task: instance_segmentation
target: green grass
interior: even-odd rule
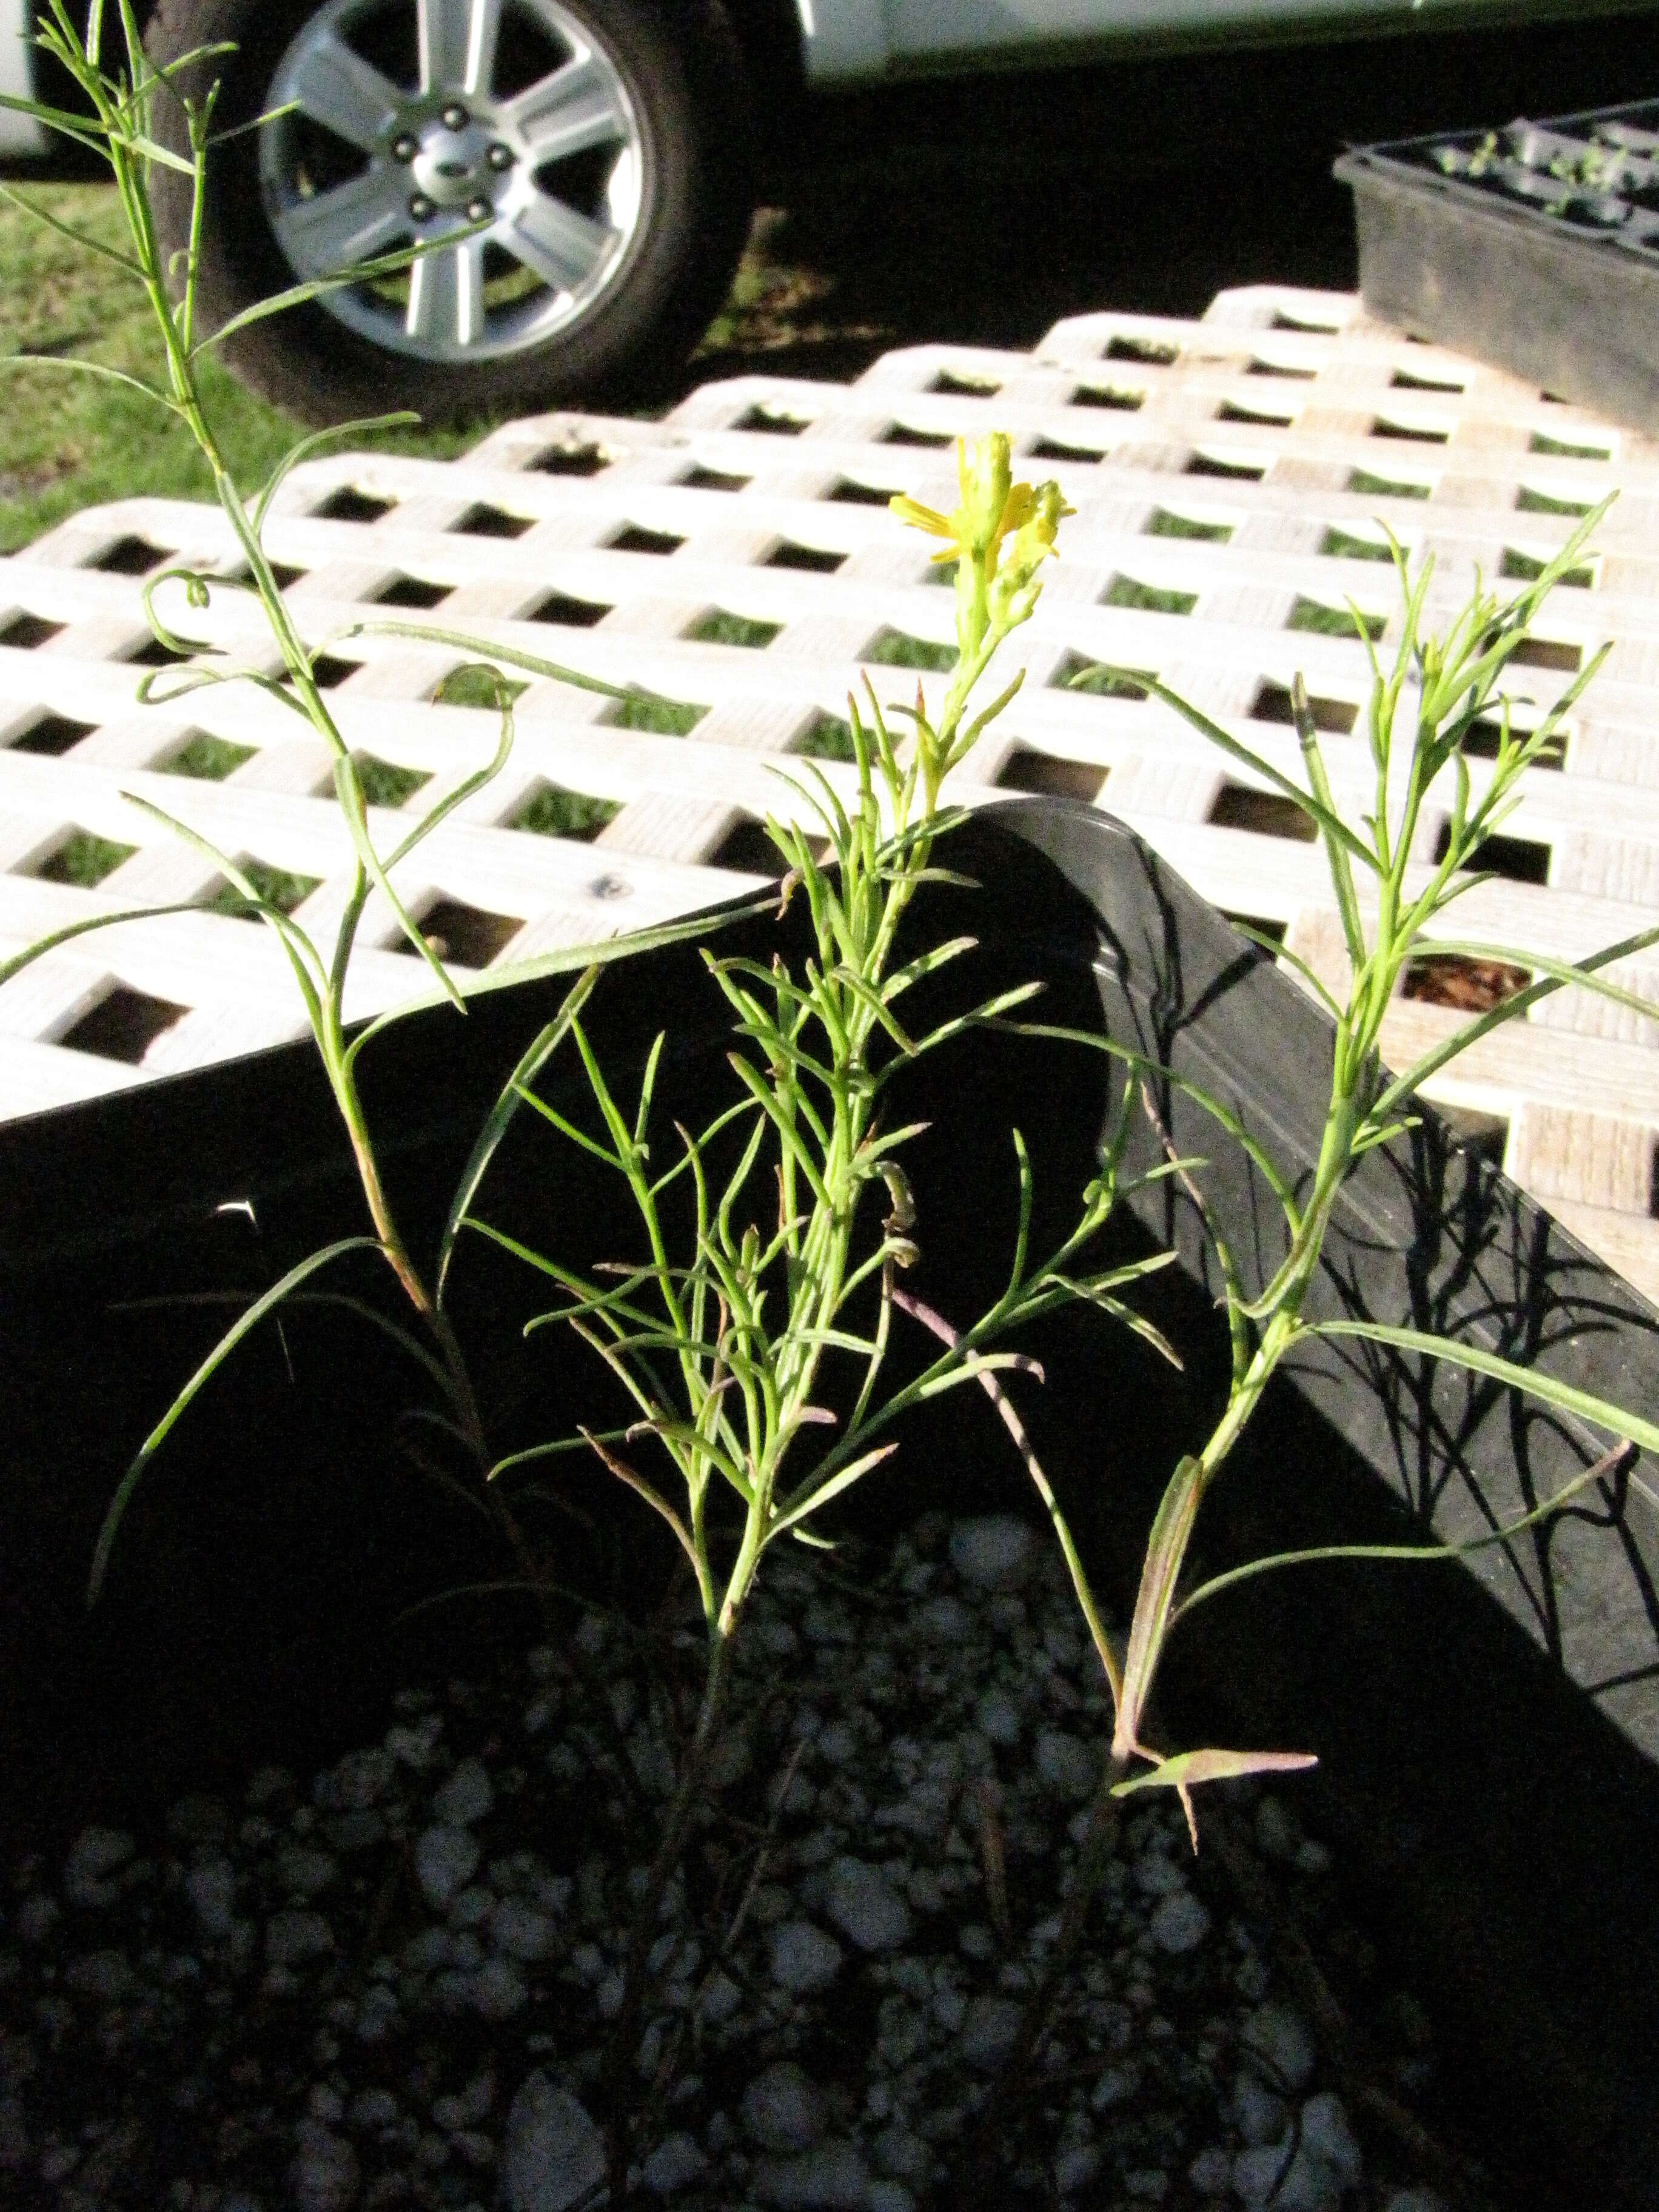
[[[252,756],[253,750],[206,733],[198,733],[161,765],[163,772],[203,780],[222,781]]]
[[[620,811],[620,803],[547,783],[538,789],[526,805],[512,818],[510,825],[514,830],[580,842],[592,841]]]
[[[210,498],[212,485],[187,429],[132,390],[64,368],[0,368],[0,554],[15,550],[67,516],[88,506],[135,496]],[[10,204],[0,204],[0,353],[37,351],[58,362],[82,357],[135,374],[154,375],[160,350],[147,298],[121,270],[31,220]],[[244,391],[210,357],[200,365],[204,388],[228,462],[244,489],[258,486],[300,431],[291,419]],[[106,246],[125,246],[125,232],[112,188],[94,183],[27,187],[36,204]],[[402,434],[378,441],[378,449],[448,457],[473,445],[488,425]]]
[[[1542,574],[1547,565],[1544,560],[1528,556],[1512,548],[1504,551],[1500,569],[1502,579],[1511,580],[1534,580]],[[1565,587],[1592,588],[1594,584],[1594,572],[1591,564],[1581,562],[1562,574],[1559,580]]]
[[[1524,486],[1518,495],[1516,503],[1517,511],[1582,518],[1591,512],[1591,502],[1559,499]]]
[[[1233,526],[1203,522],[1163,508],[1154,510],[1143,534],[1152,536],[1221,543],[1228,542],[1233,535]]]
[[[1197,593],[1148,585],[1126,575],[1115,575],[1103,597],[1102,604],[1118,608],[1181,616],[1189,615],[1196,603]]]
[[[399,807],[431,779],[430,774],[398,766],[370,755],[358,754],[355,757],[367,805],[394,808]]]
[[[1318,550],[1325,556],[1391,562],[1393,557],[1388,544],[1370,538],[1356,536],[1335,526],[1328,530]]]
[[[503,695],[508,702],[518,698],[528,687],[526,681],[509,679],[477,665],[453,671],[438,686],[433,696],[434,703],[459,707],[498,709]]]
[[[1352,638],[1363,632],[1374,641],[1381,637],[1386,627],[1386,617],[1362,613],[1357,617],[1348,607],[1335,607],[1298,595],[1285,626],[1288,629],[1334,637]]]
[[[94,887],[132,854],[137,847],[107,840],[88,832],[76,831],[33,872],[40,879],[85,888]]]
[[[603,717],[605,726],[673,737],[682,737],[689,733],[709,710],[705,705],[663,699],[643,694],[633,694],[624,698]]]
[[[238,865],[259,897],[285,914],[292,912],[318,885],[319,878],[278,870],[256,860],[242,859]],[[240,892],[227,882],[207,904],[207,910],[257,921],[258,915],[250,915]]]
[[[936,672],[947,672],[956,665],[959,653],[954,645],[929,641],[890,629],[884,630],[866,647],[860,657],[866,663]]]
[[[1355,470],[1349,477],[1346,488],[1349,493],[1370,496],[1406,498],[1425,500],[1430,496],[1430,487],[1419,482],[1384,477],[1364,470]]]
[[[802,754],[814,757],[851,763],[856,759],[850,724],[844,719],[821,713],[796,749]]]
[[[1114,668],[1072,654],[1062,665],[1053,680],[1053,687],[1087,693],[1092,696],[1142,702],[1148,696],[1146,686],[1156,680],[1156,672]]]
[[[718,609],[705,617],[684,634],[689,640],[750,649],[762,649],[768,646],[781,629],[782,624],[750,619]]]
[[[1542,433],[1534,433],[1529,442],[1529,451],[1536,454],[1605,461],[1610,459],[1610,448],[1604,445],[1587,445],[1553,439]]]

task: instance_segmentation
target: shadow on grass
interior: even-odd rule
[[[732,299],[691,365],[694,383],[747,371],[841,379],[855,375],[885,349],[939,340],[1000,348],[1030,348],[1061,317],[1102,309],[1197,317],[1220,289],[1259,283],[1352,290],[1358,282],[1351,198],[1329,173],[1345,144],[1627,100],[1649,86],[1656,12],[1633,21],[1443,34],[860,89],[817,103],[800,157],[765,180],[767,199]]]

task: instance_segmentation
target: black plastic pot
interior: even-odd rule
[[[362,1202],[310,1048],[293,1047],[0,1131],[1,1407],[10,1461],[0,1504],[6,1842],[56,1843],[77,1821],[278,1757],[302,1770],[365,1736],[389,1687],[525,1624],[497,1601],[438,1606],[397,1623],[410,1601],[501,1571],[476,1516],[396,1465],[388,1435],[417,1374],[346,1310],[305,1310],[252,1340],[170,1439],[125,1528],[104,1604],[88,1620],[80,1600],[94,1531],[125,1459],[224,1318],[199,1306],[112,1310],[135,1297],[265,1284],[305,1250],[358,1225]],[[1380,1945],[1437,2014],[1453,2119],[1474,2126],[1514,2203],[1646,2205],[1659,2153],[1659,2055],[1649,2030],[1659,1968],[1659,1530],[1645,1503],[1611,1486],[1537,1535],[1440,1567],[1336,1566],[1258,1580],[1213,1603],[1170,1654],[1163,1723],[1171,1739],[1317,1749],[1304,1802],[1337,1841]],[[969,989],[1041,977],[1050,1019],[1099,1023],[1224,1097],[1290,1169],[1306,1168],[1318,1139],[1328,1030],[1314,1006],[1128,833],[1085,806],[1018,801],[959,834],[951,858],[986,888],[934,890],[921,926],[978,934]],[[1597,1439],[1457,1372],[1351,1351],[1309,1361],[1268,1398],[1204,1525],[1199,1568],[1294,1544],[1475,1534],[1525,1511],[1596,1455]],[[1318,1296],[1322,1309],[1452,1330],[1650,1410],[1659,1399],[1659,1320],[1509,1183],[1429,1127],[1364,1164],[1335,1219]],[[1028,1422],[1109,1595],[1127,1611],[1153,1504],[1177,1452],[1200,1441],[1225,1390],[1224,1347],[1191,1212],[1166,1183],[1125,1243],[1174,1238],[1192,1273],[1154,1278],[1146,1304],[1189,1354],[1184,1375],[1087,1316],[1055,1324]],[[957,1316],[973,1313],[1005,1279],[1016,1208],[1009,1121],[1031,1142],[1042,1234],[1063,1224],[1090,1173],[1114,1080],[1102,1055],[977,1032],[912,1074],[901,1116],[934,1121],[913,1153],[926,1297]],[[413,1242],[429,1243],[479,1120],[526,1037],[559,997],[556,983],[412,1018],[366,1056],[369,1108]],[[624,1093],[657,1029],[669,1027],[661,1109],[692,1118],[723,1079],[726,1018],[690,947],[627,962],[593,1000],[594,1041]],[[501,1447],[563,1431],[584,1404],[568,1347],[516,1333],[535,1287],[480,1243],[466,1251],[454,1308]],[[526,1115],[484,1188],[483,1212],[577,1256],[608,1256],[615,1195]],[[893,1520],[937,1500],[945,1464],[955,1510],[1011,1505],[1025,1480],[973,1392],[950,1398],[858,1510]],[[1176,1096],[1162,1106],[1181,1149],[1203,1157],[1214,1215],[1247,1267],[1272,1270],[1279,1218],[1249,1170]],[[572,1533],[573,1558],[647,1584],[653,1556],[586,1476],[571,1493],[599,1534]],[[746,921],[724,940],[770,949],[779,924]],[[556,1060],[544,1085],[580,1081]]]
[[[1361,148],[1339,160],[1334,174],[1355,191],[1362,295],[1373,314],[1505,368],[1612,420],[1649,433],[1659,432],[1659,100],[1543,121]]]

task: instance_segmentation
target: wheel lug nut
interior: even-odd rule
[[[406,163],[412,161],[419,149],[417,139],[407,133],[400,133],[394,141],[391,149],[394,158],[400,162]]]
[[[446,127],[452,131],[460,131],[465,127],[469,120],[467,111],[459,104],[451,104],[441,110],[441,119]]]
[[[417,193],[412,196],[409,203],[409,213],[416,222],[426,222],[434,212],[434,203],[425,195]]]
[[[469,202],[466,210],[467,217],[471,222],[478,222],[487,220],[494,211],[490,202],[485,198],[480,198]]]
[[[514,160],[512,150],[504,143],[497,143],[489,148],[486,157],[489,166],[497,172],[504,171],[512,167]]]

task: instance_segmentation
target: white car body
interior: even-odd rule
[[[949,71],[994,61],[1036,63],[1135,44],[1176,47],[1221,39],[1249,43],[1291,33],[1340,36],[1345,30],[1396,31],[1492,15],[1490,0],[795,0],[805,81],[827,86],[922,69]],[[28,40],[33,0],[0,0],[0,94],[27,97],[33,84]],[[46,133],[15,110],[0,109],[0,158],[40,155],[46,148]],[[1564,0],[1516,0],[1509,12],[1537,19],[1612,11]]]

